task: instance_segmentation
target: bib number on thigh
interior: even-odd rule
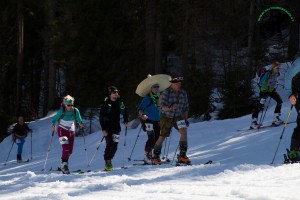
[[[186,120],[179,120],[181,121],[177,121],[177,125],[178,129],[185,128],[187,128],[185,121]]]
[[[112,137],[113,141],[118,143],[120,138],[120,135],[118,134],[112,134]]]
[[[16,139],[16,144],[21,144],[21,140],[20,139]]]
[[[151,123],[145,123],[147,133],[149,131],[153,131],[153,124]]]
[[[59,137],[59,140],[60,144],[69,144],[68,138],[65,136],[61,137]]]

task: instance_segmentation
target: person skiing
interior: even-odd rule
[[[24,124],[24,120],[23,116],[19,116],[18,118],[18,122],[14,127],[12,131],[13,142],[15,142],[16,143],[18,147],[17,154],[17,162],[23,162],[22,157],[23,146],[25,142],[25,139],[28,135],[28,133],[32,133],[32,128],[31,130],[25,122]]]
[[[260,100],[258,104],[254,109],[253,113],[252,114],[251,126],[250,127],[251,129],[255,129],[259,128],[262,124],[258,124],[257,119],[258,121],[258,115],[261,110],[263,110],[266,100],[269,97],[275,100],[277,104],[274,111],[274,118],[272,124],[277,126],[283,123],[283,122],[280,118],[281,111],[281,107],[283,102],[280,96],[276,91],[277,81],[278,83],[277,79],[280,74],[279,73],[280,63],[276,61],[272,63],[272,67],[271,70],[267,70],[260,78],[260,80],[258,84],[260,89]]]
[[[297,118],[296,122],[297,124],[295,129],[294,127],[293,133],[291,137],[290,150],[290,152],[288,156],[291,161],[294,162],[300,161],[300,114],[299,116],[300,108],[300,98],[299,100],[300,94],[300,57],[298,57],[294,62],[292,67],[287,71],[285,78],[285,89],[289,99],[290,103],[295,107],[297,114]]]
[[[156,165],[163,163],[160,159],[160,155],[162,147],[162,144],[165,138],[170,136],[171,131],[172,127],[178,130],[180,134],[180,138],[179,142],[180,152],[178,162],[188,164],[190,164],[190,160],[186,154],[188,145],[187,142],[187,129],[189,122],[187,121],[189,109],[189,104],[187,94],[185,90],[180,87],[184,78],[176,74],[171,77],[170,83],[171,81],[171,86],[164,91],[161,95],[159,101],[160,99],[160,105],[162,110],[162,114],[160,122],[160,126],[161,132],[159,137],[154,147],[153,153],[152,164]]]
[[[116,153],[119,141],[121,129],[120,122],[120,114],[124,115],[123,116],[125,126],[127,126],[128,120],[128,115],[126,106],[123,100],[120,98],[118,89],[114,86],[109,86],[108,88],[109,96],[105,98],[100,109],[100,114],[99,119],[102,130],[102,133],[105,138],[106,142],[106,147],[104,152],[105,170],[108,171],[113,171],[113,166],[111,161]]]
[[[160,93],[159,90],[159,84],[156,84],[152,85],[150,93],[145,97],[143,99],[138,107],[138,114],[142,121],[143,129],[147,132],[148,138],[145,145],[144,152],[145,155],[144,162],[148,164],[152,164],[152,150],[159,136],[160,132],[160,128],[159,123],[161,115],[161,112],[159,102]]]
[[[68,95],[64,97],[64,98],[62,106],[58,111],[56,115],[53,117],[52,122],[52,130],[55,131],[56,127],[56,123],[58,122],[57,132],[59,139],[59,141],[62,146],[61,167],[62,173],[66,174],[70,174],[69,168],[68,166],[68,162],[73,150],[74,141],[76,124],[77,122],[82,129],[84,126],[80,113],[78,109],[74,107],[74,103],[75,99],[72,96]]]

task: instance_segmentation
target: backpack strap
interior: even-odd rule
[[[125,107],[126,109],[124,102],[122,100],[118,99],[117,102],[118,100],[120,110],[120,114],[124,115],[125,111]],[[107,109],[107,113],[108,115],[111,111],[111,107],[112,107],[110,98],[108,97],[107,96],[104,100],[104,102],[106,102],[108,107]]]
[[[66,110],[64,105],[62,108],[63,110],[62,114],[59,119],[58,121],[59,121],[63,118],[64,118]],[[73,107],[73,113],[75,124],[77,124],[76,113],[75,107]]]

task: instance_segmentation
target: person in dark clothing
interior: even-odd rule
[[[105,98],[100,110],[100,115],[99,119],[102,130],[103,135],[106,141],[106,146],[104,154],[105,166],[105,170],[112,171],[113,167],[111,161],[116,153],[121,131],[120,120],[120,116],[122,113],[124,121],[126,127],[127,126],[128,120],[128,116],[127,109],[123,100],[121,100],[116,87],[111,85],[108,89],[109,93],[109,96]]]
[[[299,116],[300,110],[300,98],[299,100],[300,94],[300,57],[294,61],[293,66],[287,71],[285,79],[285,89],[289,98],[290,103],[294,106],[298,115],[297,116],[297,125],[293,132],[291,139],[290,150],[289,158],[294,162],[296,161],[300,161],[300,114]]]
[[[17,158],[17,162],[22,162],[22,154],[23,146],[25,142],[25,139],[28,135],[28,133],[32,133],[32,131],[28,126],[28,125],[24,123],[24,119],[23,116],[19,116],[18,121],[18,122],[14,127],[12,133],[13,141],[17,144],[18,148]]]

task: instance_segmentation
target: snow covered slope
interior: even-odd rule
[[[189,147],[188,154],[193,164],[201,164],[211,159],[215,162],[211,165],[200,165],[176,167],[167,164],[159,166],[133,166],[133,161],[127,161],[140,128],[128,130],[126,145],[124,149],[124,129],[122,133],[118,151],[113,161],[115,169],[112,173],[102,172],[104,166],[103,157],[104,146],[103,142],[90,169],[87,165],[84,148],[84,141],[82,137],[76,137],[74,152],[70,159],[70,170],[84,169],[100,170],[101,171],[82,174],[63,175],[55,172],[41,173],[51,136],[51,116],[29,124],[34,131],[32,136],[33,150],[33,159],[28,163],[21,164],[9,163],[5,166],[0,166],[0,199],[24,199],[28,200],[45,199],[149,199],[157,198],[164,199],[270,199],[299,199],[300,193],[298,189],[300,182],[299,178],[300,174],[299,164],[289,165],[280,165],[283,159],[282,155],[289,146],[291,133],[296,124],[292,123],[287,126],[275,160],[274,165],[269,165],[273,157],[284,126],[250,131],[237,131],[237,129],[248,128],[250,121],[250,115],[240,118],[191,124],[188,130],[189,138]],[[61,150],[56,134],[55,134],[46,168],[48,170],[59,166]],[[88,160],[92,157],[101,138],[101,132],[99,131],[86,137]],[[146,135],[142,130],[131,159],[143,159],[143,150],[146,139]],[[1,151],[0,163],[4,163],[12,144],[10,138],[6,138],[0,145]],[[173,130],[168,158],[172,159],[178,143],[179,136],[177,130]],[[23,158],[30,158],[30,137],[28,137],[24,146]],[[271,123],[274,107],[270,107],[266,117],[265,124]],[[282,118],[286,119],[290,106],[287,102],[283,104]],[[14,145],[9,161],[14,160],[16,156],[16,147]],[[289,121],[295,121],[297,112],[293,111]],[[123,161],[123,151],[125,155],[124,160],[128,169],[122,169]]]

